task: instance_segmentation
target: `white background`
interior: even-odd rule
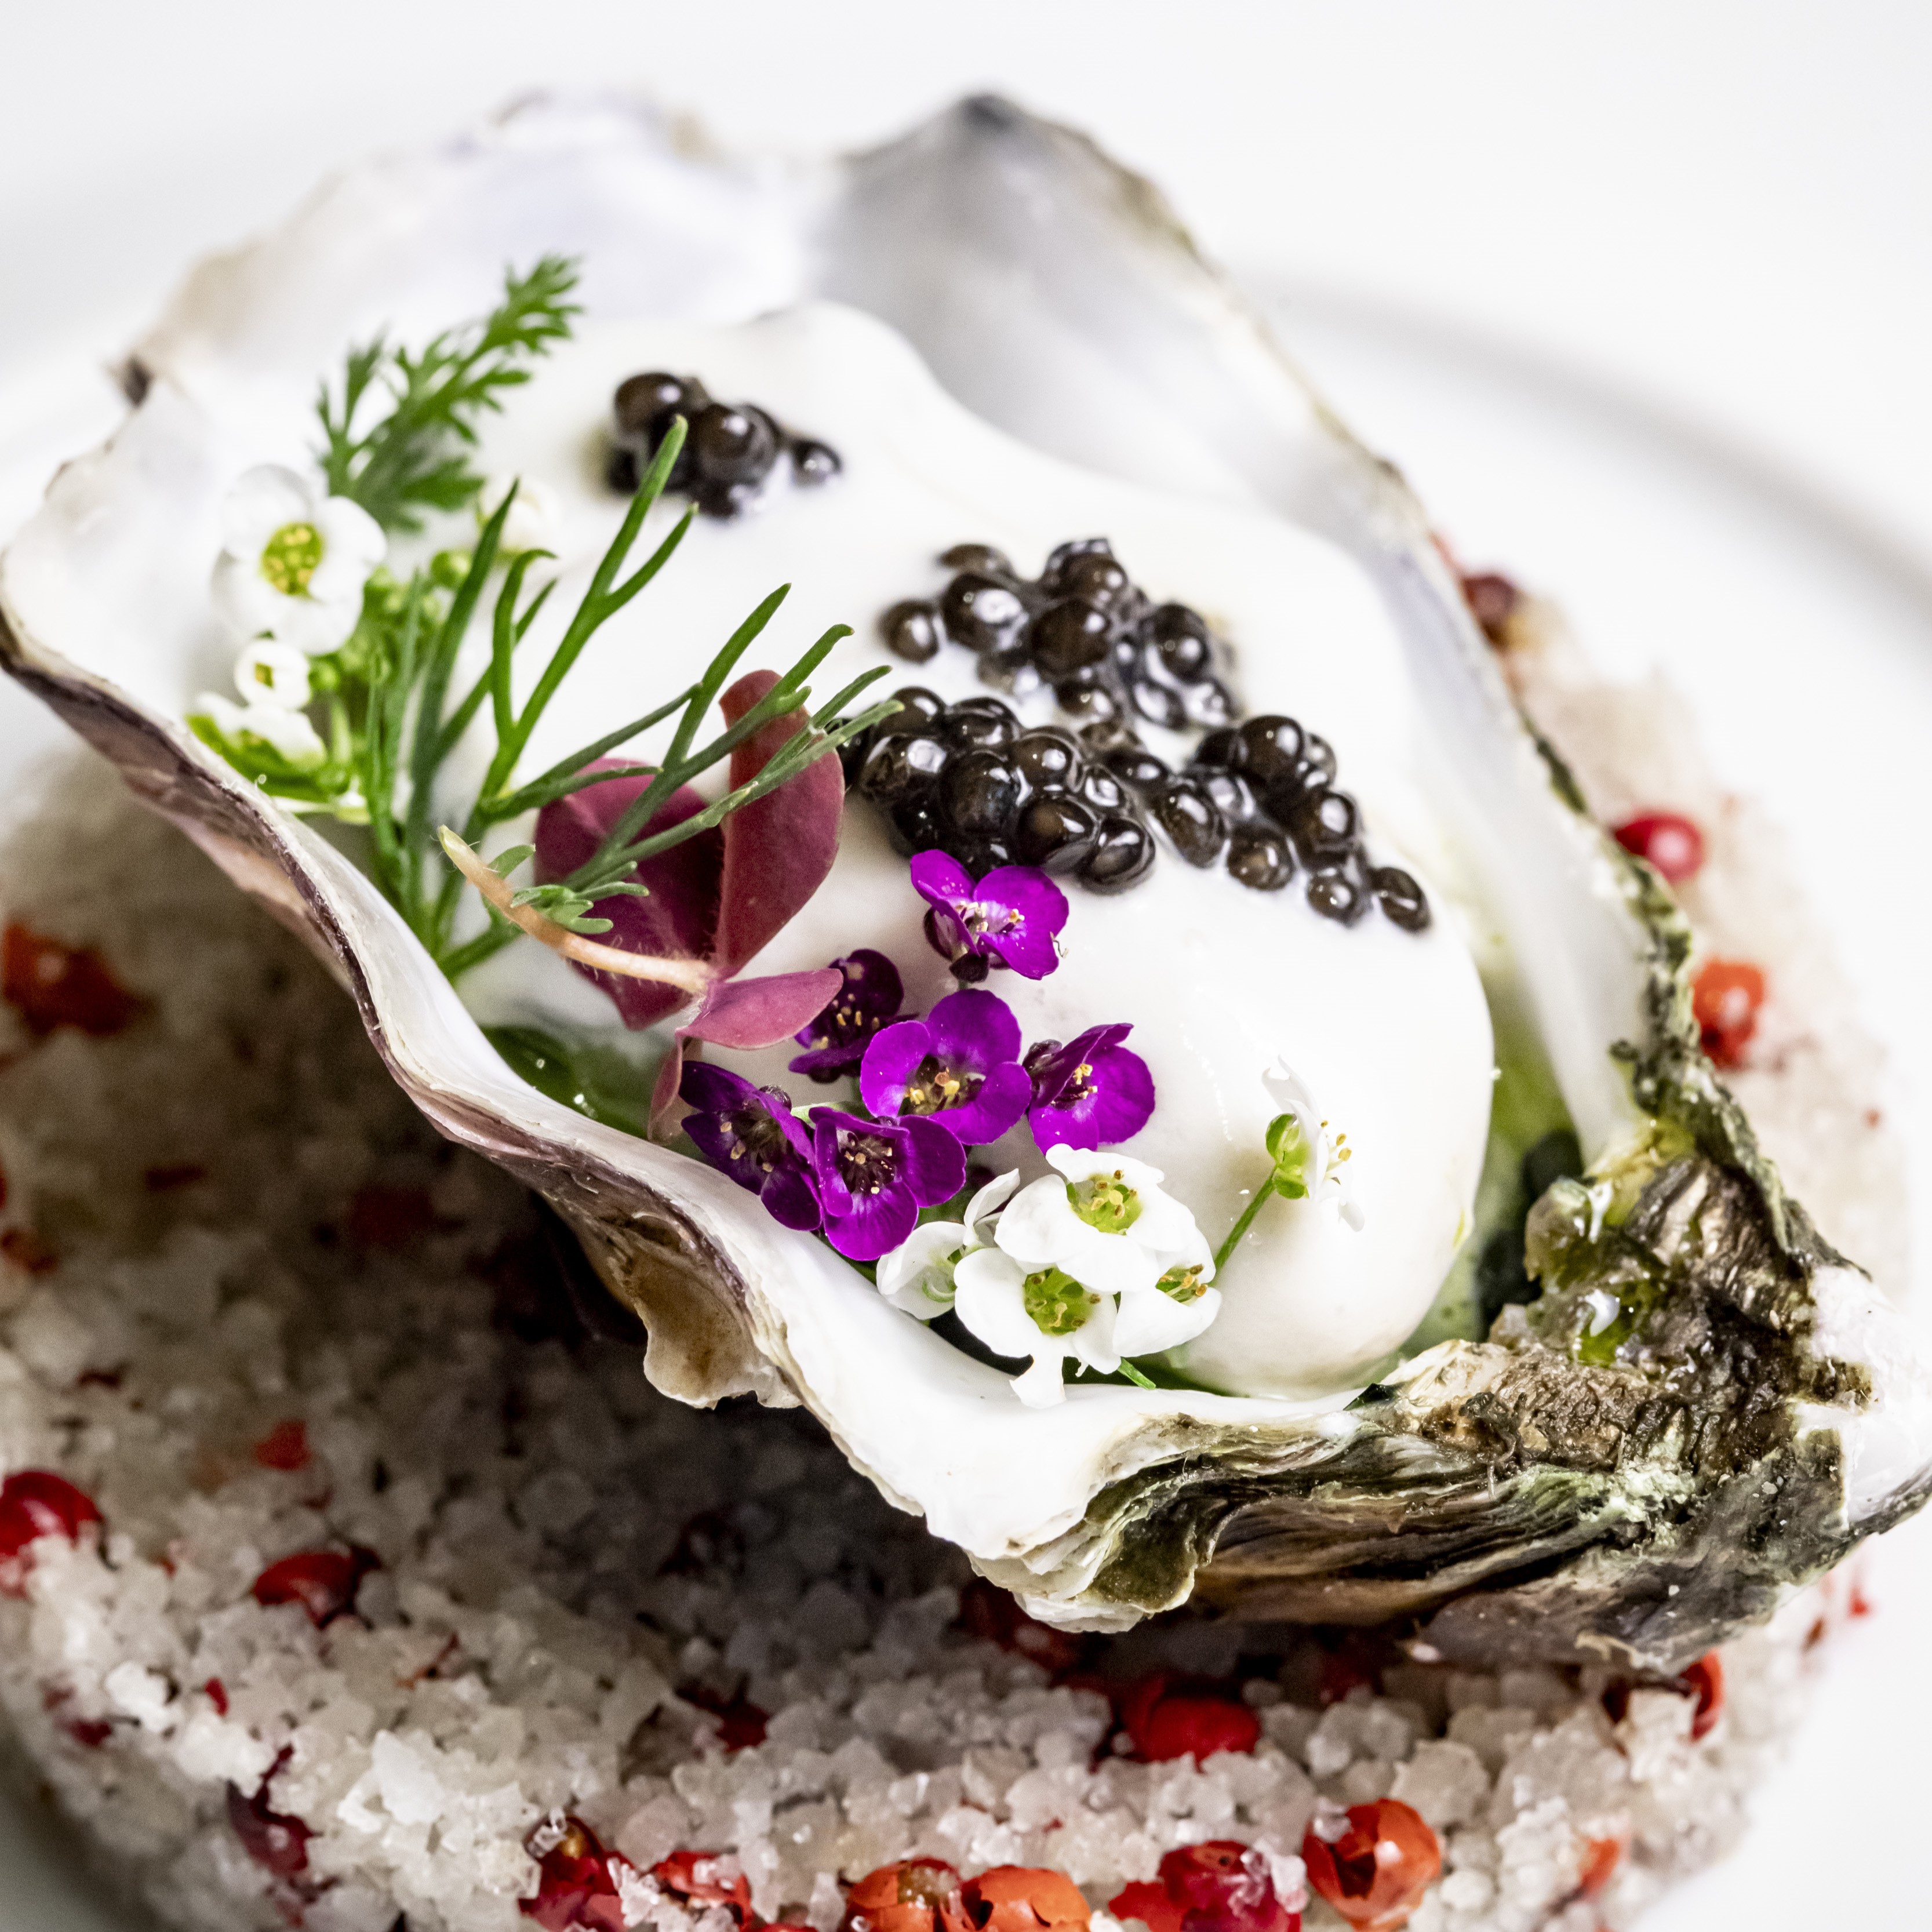
[[[1654,432],[1819,530],[1924,620],[1932,602],[1932,9],[1913,0],[1326,0],[1326,4],[873,0],[731,0],[706,7],[554,0],[154,2],[0,0],[0,430],[76,362],[105,362],[188,259],[274,220],[328,167],[369,148],[433,139],[521,90],[552,85],[640,89],[695,114],[730,146],[812,150],[880,139],[959,92],[991,86],[1088,130],[1162,184],[1207,246],[1280,304],[1291,343],[1412,470],[1470,554],[1515,564],[1558,592],[1622,655],[1644,655],[1640,606],[1618,604],[1615,546],[1589,526],[1641,489],[1526,492],[1520,470],[1571,437],[1576,468],[1626,460],[1623,438]],[[1879,1617],[1846,1641],[1798,1765],[1768,1793],[1744,1853],[1671,1903],[1658,1928],[1926,1924],[1918,1871],[1919,1739],[1932,1734],[1932,1684],[1913,1642],[1915,1608],[1932,1587],[1932,1538],[1910,1532],[1879,1553]],[[1882,1030],[1928,978],[1910,955],[1852,962]],[[40,1932],[53,1921],[14,1883],[0,1897],[0,1932]],[[1924,894],[1927,868],[1910,855],[1897,887]]]

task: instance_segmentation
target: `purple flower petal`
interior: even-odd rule
[[[908,1093],[921,1065],[932,1052],[932,1029],[926,1022],[914,1020],[898,1022],[878,1032],[865,1050],[860,1078],[861,1098],[872,1114],[883,1119],[896,1118],[908,1102]]]
[[[783,1094],[760,1089],[728,1070],[695,1062],[685,1068],[679,1091],[694,1110],[686,1118],[685,1130],[706,1161],[748,1190],[759,1193],[770,1211],[788,1226],[816,1228],[820,1218],[812,1162],[812,1142]]]
[[[915,854],[908,867],[913,884],[932,908],[926,925],[928,938],[962,975],[964,961],[997,962],[1035,980],[1047,976],[1058,963],[1054,939],[1064,926],[1070,910],[1064,893],[1042,870],[1012,866],[994,868],[975,886],[962,866],[943,852]],[[983,964],[975,969],[983,977]]]
[[[1119,1044],[1132,1028],[1117,1024],[1088,1030],[1065,1046],[1036,1047],[1028,1056],[1034,1088],[1028,1119],[1036,1144],[1042,1151],[1059,1144],[1088,1151],[1127,1141],[1143,1128],[1154,1111],[1156,1094],[1150,1072],[1141,1057]]]
[[[930,1117],[965,1145],[984,1145],[998,1138],[1017,1121],[1032,1096],[1032,1082],[1017,1063],[1020,1043],[1019,1025],[1004,1001],[988,992],[965,989],[939,1000],[925,1022],[900,1022],[880,1032],[867,1049],[860,1072],[861,1094],[868,1109],[880,1118]]]
[[[1052,941],[1065,925],[1070,910],[1064,892],[1044,872],[1034,867],[999,867],[980,882],[974,896],[982,907],[999,912],[982,936],[980,946],[1008,967],[1028,979],[1041,980],[1054,970],[1058,956]]]
[[[902,1190],[890,1190],[876,1195],[853,1196],[848,1211],[836,1217],[828,1214],[824,1226],[827,1238],[837,1251],[856,1261],[875,1261],[904,1243],[917,1222],[917,1211],[909,1194]]]
[[[810,1050],[790,1060],[789,1070],[826,1083],[858,1067],[872,1037],[897,1018],[904,995],[898,971],[890,958],[869,949],[859,949],[832,964],[843,976],[841,989],[812,1021],[794,1035],[796,1042]]]
[[[911,1115],[902,1123],[904,1141],[900,1167],[902,1183],[917,1207],[936,1206],[951,1199],[964,1186],[966,1170],[964,1153],[959,1140],[936,1120]]]

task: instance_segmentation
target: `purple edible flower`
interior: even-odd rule
[[[942,851],[918,853],[910,861],[910,881],[932,909],[926,914],[926,934],[935,950],[950,961],[956,977],[968,982],[985,978],[988,964],[1010,968],[1029,980],[1042,980],[1058,963],[1053,940],[1066,922],[1069,908],[1064,892],[1042,871],[1032,866],[1004,866],[990,872],[976,884],[960,864]]]
[[[818,1228],[822,1220],[811,1138],[792,1112],[789,1097],[777,1090],[761,1090],[737,1075],[709,1064],[692,1061],[684,1066],[679,1090],[680,1097],[696,1110],[684,1118],[683,1129],[707,1162],[760,1198],[773,1217],[788,1227],[809,1231]]]
[[[936,1121],[916,1114],[899,1120],[875,1121],[823,1106],[812,1110],[813,1157],[826,1235],[836,1250],[856,1261],[874,1261],[903,1243],[916,1224],[919,1209],[949,1201],[964,1185],[966,1160],[959,1142]]]
[[[857,1067],[874,1036],[898,1018],[904,995],[900,974],[890,959],[875,950],[860,949],[831,964],[844,977],[841,989],[811,1023],[794,1035],[797,1044],[811,1049],[789,1061],[789,1070],[827,1084]]]
[[[1132,1030],[1128,1024],[1115,1024],[1089,1028],[1064,1046],[1054,1041],[1039,1042],[1028,1052],[1024,1064],[1034,1084],[1028,1120],[1037,1144],[1042,1151],[1059,1144],[1086,1151],[1126,1142],[1144,1127],[1154,1108],[1155,1090],[1150,1072],[1142,1058],[1120,1044]]]
[[[859,1083],[866,1107],[880,1118],[931,1116],[966,1146],[993,1142],[1016,1123],[1033,1097],[1033,1082],[1018,1063],[1022,1032],[1005,1001],[984,990],[962,990],[940,1000],[925,1020],[902,1021],[878,1032],[865,1052]]]

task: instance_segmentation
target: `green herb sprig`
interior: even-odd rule
[[[508,899],[576,934],[608,931],[595,902],[648,890],[632,875],[638,863],[715,826],[898,709],[892,700],[850,712],[884,668],[862,674],[814,711],[808,680],[850,627],[831,626],[739,720],[700,743],[705,719],[738,664],[783,604],[789,585],[760,602],[693,683],[525,780],[518,767],[548,708],[597,632],[645,588],[677,552],[695,512],[688,510],[640,565],[625,574],[646,520],[662,496],[687,433],[681,418],[667,432],[615,535],[528,694],[519,705],[513,680],[516,656],[554,590],[554,579],[530,587],[530,573],[551,556],[540,549],[502,554],[514,488],[482,526],[472,550],[440,551],[404,580],[382,572],[370,581],[357,629],[339,651],[311,662],[311,681],[328,757],[318,768],[298,769],[259,739],[228,740],[209,717],[190,718],[191,728],[262,788],[291,805],[368,828],[370,871],[440,967],[454,980],[508,944],[519,928],[492,905],[483,932],[459,938],[464,880],[440,843],[447,760],[481,719],[495,740],[484,776],[460,816],[462,844],[472,846],[492,829],[614,776],[650,781],[594,854],[566,880],[520,887]],[[324,383],[318,401],[331,490],[352,496],[393,531],[415,530],[417,509],[460,508],[481,486],[466,461],[478,417],[530,373],[524,364],[568,333],[574,266],[548,256],[526,276],[508,275],[502,304],[482,322],[445,333],[418,355],[374,342],[350,352],[338,393]],[[670,829],[649,829],[663,804],[776,720],[806,714],[755,777]],[[670,718],[677,718],[663,762],[591,771],[592,764]],[[465,640],[483,611],[493,578],[489,662],[459,694],[456,674]],[[392,395],[390,412],[351,435],[366,399],[380,387]],[[523,844],[491,862],[502,879],[532,855]]]
[[[418,352],[392,346],[382,334],[349,352],[340,392],[322,384],[316,406],[326,441],[319,454],[330,494],[352,499],[389,531],[412,533],[422,528],[420,512],[460,510],[475,497],[483,479],[470,467],[467,452],[477,442],[477,418],[500,408],[504,392],[530,380],[529,364],[568,334],[579,306],[568,299],[578,283],[578,266],[568,257],[544,256],[525,274],[507,274],[502,302],[481,321],[440,333]],[[391,409],[356,434],[366,404],[380,394],[389,397]]]

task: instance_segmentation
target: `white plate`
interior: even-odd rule
[[[1932,933],[1932,872],[1912,844],[1932,752],[1932,571],[1885,544],[1800,478],[1772,473],[1740,451],[1706,444],[1637,398],[1611,394],[1396,316],[1290,289],[1275,304],[1284,335],[1360,434],[1400,458],[1443,529],[1472,565],[1496,564],[1560,598],[1598,662],[1620,676],[1661,666],[1693,699],[1720,773],[1763,801],[1786,825],[1875,1028],[1894,1054],[1894,1090],[1884,1098],[1907,1138],[1915,1200],[1932,1203],[1932,1011],[1922,992]],[[1932,1601],[1932,1515],[1886,1538],[1873,1552],[1868,1588],[1879,1613],[1839,1640],[1795,1760],[1758,1796],[1754,1829],[1732,1858],[1688,1883],[1645,1922],[1644,1932],[1807,1932],[1828,1924],[1909,1928],[1927,1919],[1918,1865],[1919,1742],[1932,1734],[1932,1683],[1916,1632],[1916,1606]],[[57,462],[106,434],[121,411],[98,363],[74,350],[0,387],[0,536],[24,516]],[[40,1816],[0,1810],[0,1932],[96,1932],[115,1922],[69,1880]],[[58,734],[30,700],[0,680],[0,787]],[[1922,1253],[1915,1267],[1921,1310],[1932,1299]]]

